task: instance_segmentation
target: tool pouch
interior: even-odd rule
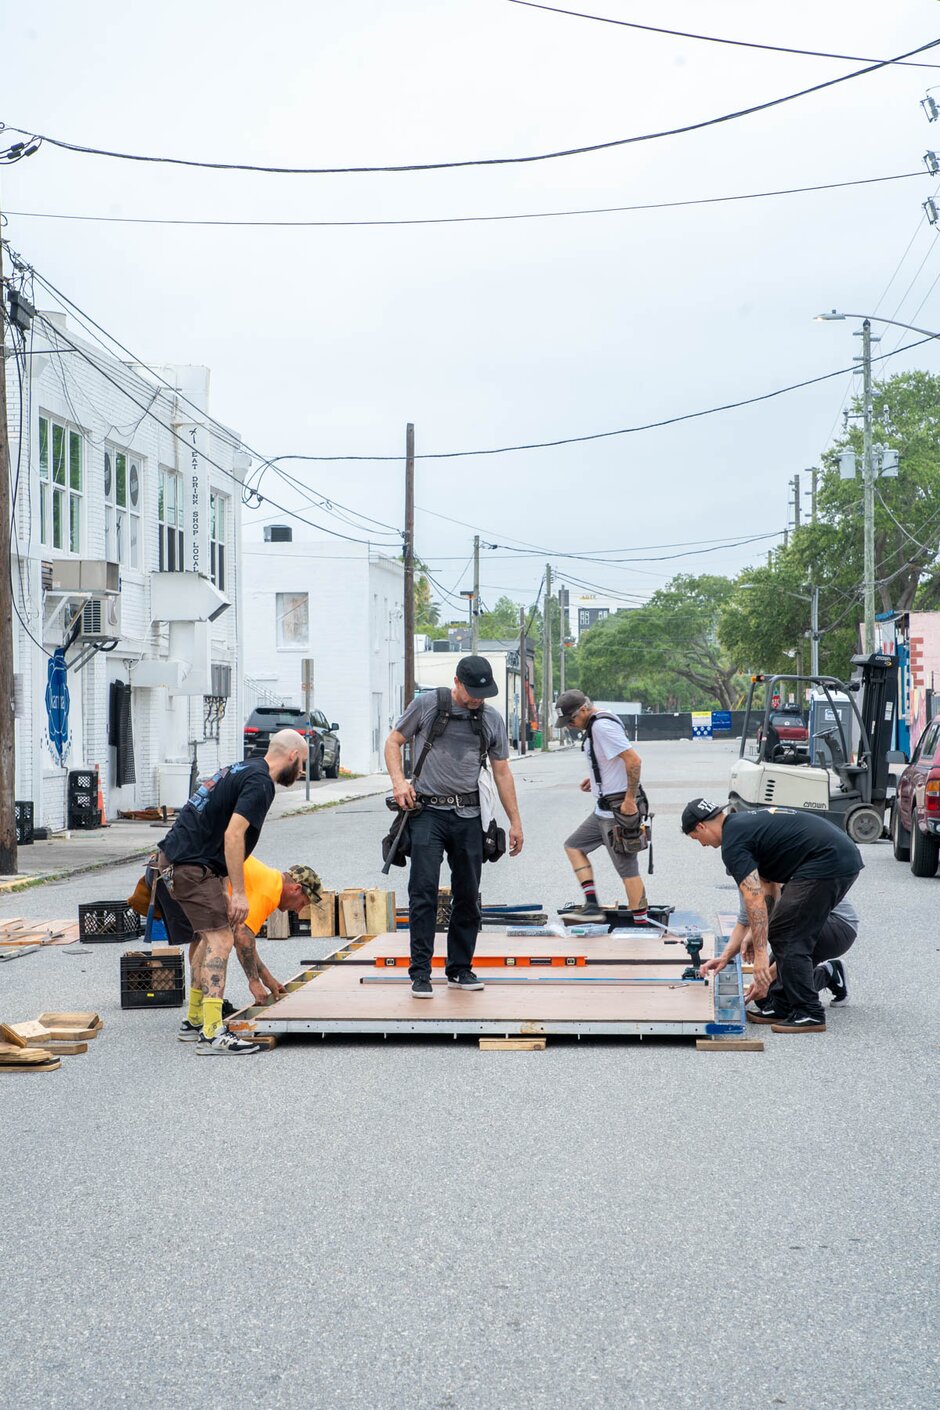
[[[507,852],[507,842],[505,829],[499,827],[495,817],[483,833],[483,862],[496,862]]]
[[[405,866],[411,854],[411,838],[410,825],[411,819],[423,810],[423,805],[418,799],[413,807],[407,810],[399,808],[392,793],[385,798],[386,806],[396,815],[388,832],[383,838],[381,844],[383,863],[388,863],[391,852],[395,849],[391,864],[397,866]],[[407,814],[405,824],[401,832],[398,831],[403,813]]]

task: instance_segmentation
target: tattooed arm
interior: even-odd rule
[[[626,793],[620,808],[621,813],[628,817],[637,813],[636,794],[640,782],[641,768],[641,759],[636,750],[631,747],[621,753],[620,757],[623,761],[626,769],[627,785]]]
[[[252,997],[259,1003],[266,1002],[268,995],[261,975],[255,937],[251,930],[243,924],[239,924],[235,931],[235,949],[240,964],[245,974]]]
[[[739,886],[747,915],[750,935],[749,947],[753,954],[754,971],[752,988],[754,997],[762,997],[766,994],[771,982],[768,959],[768,916],[763,887],[756,868],[746,876]]]

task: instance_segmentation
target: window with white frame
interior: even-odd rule
[[[82,507],[84,483],[84,447],[81,433],[51,417],[39,415],[39,495],[40,539],[43,545],[80,555],[82,548]]]
[[[143,495],[142,462],[136,454],[107,443],[104,450],[105,541],[105,559],[133,568],[140,568],[141,540],[141,511]]]
[[[182,478],[177,472],[160,467],[159,473],[158,502],[159,553],[158,560],[159,571],[177,572],[183,570],[184,547]]]
[[[213,584],[221,591],[225,591],[226,574],[225,551],[227,511],[227,496],[211,491],[210,498],[209,536],[210,566],[210,577]]]
[[[309,598],[307,593],[288,592],[276,594],[276,641],[278,649],[293,650],[303,650],[309,648]]]

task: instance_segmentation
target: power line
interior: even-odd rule
[[[665,210],[761,199],[834,190],[928,176],[926,169],[876,177],[693,199],[593,208],[564,209],[547,211],[442,217],[353,220],[237,220],[108,216],[26,211],[7,211],[6,215],[24,218],[103,223],[117,223],[155,226],[273,228],[354,228],[443,225],[535,220],[578,216]]]
[[[939,38],[886,60],[880,60],[848,73],[748,107],[670,129],[535,154],[388,165],[335,167],[283,167],[244,163],[213,162],[201,159],[148,155],[90,146],[4,124],[7,129],[29,137],[31,143],[38,142],[78,154],[99,156],[119,160],[213,170],[238,171],[278,175],[332,175],[411,172],[532,163],[592,153],[685,134],[730,122],[768,110],[891,66],[940,45]]]
[[[700,410],[633,426],[606,431],[543,441],[447,452],[428,452],[416,454],[415,460],[442,460],[475,456],[488,456],[592,442],[662,428],[767,401],[797,390],[819,384],[854,371],[854,367],[843,367],[831,372],[779,388],[767,393],[726,403]],[[402,462],[402,455],[296,455],[295,460],[325,463],[338,462]],[[935,340],[930,337],[924,337],[888,353],[880,354],[871,362],[879,362]]]
[[[861,56],[765,44],[674,30],[590,14],[537,3],[533,0],[510,0],[511,3],[559,14],[586,19],[641,31],[737,47],[804,56],[865,63],[903,63],[902,59],[879,61]],[[937,69],[940,65],[915,63],[903,65],[912,67]]]
[[[129,357],[135,365],[144,368],[159,385],[195,411],[226,438],[230,438],[233,434],[230,429],[212,417],[141,358],[106,330],[44,276],[28,265],[11,250],[11,258],[18,269],[28,269],[32,278],[56,299],[62,307],[72,312],[89,333],[108,355],[113,355],[104,338]],[[333,505],[379,527],[385,528],[398,535],[397,527],[373,519],[321,493],[318,503],[308,498],[311,507],[318,507],[357,528],[364,527],[334,513]],[[258,485],[267,466],[273,466],[281,460],[295,458],[290,456],[267,458],[243,440],[239,440],[240,446],[262,463],[254,473],[258,475]],[[302,486],[302,482],[294,481],[296,486],[315,496],[319,493],[313,487]],[[294,479],[282,471],[277,470],[284,480]],[[80,349],[72,345],[71,350],[83,355]],[[96,338],[93,329],[102,336]],[[352,540],[360,543],[368,540]]]
[[[186,439],[171,426],[164,422],[143,403],[137,400],[126,387],[113,377],[91,356],[68,338],[65,332],[37,311],[35,318],[46,326],[56,337],[64,339],[95,371],[142,411],[151,420],[179,443],[190,448]],[[370,544],[375,541],[355,538],[323,525],[313,522],[269,497],[264,498],[287,516],[318,531],[350,542]],[[241,481],[236,474],[203,452],[199,453],[205,462],[236,483],[241,488]]]

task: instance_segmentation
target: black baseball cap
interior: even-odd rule
[[[692,832],[698,823],[710,820],[722,813],[727,805],[723,804],[716,804],[704,798],[699,797],[691,800],[684,808],[681,817],[682,832],[687,835]]]
[[[570,725],[573,716],[588,702],[588,698],[581,690],[571,689],[561,693],[557,699],[555,708],[558,712],[555,723],[557,728]]]
[[[498,695],[499,688],[494,679],[490,662],[482,656],[473,655],[463,658],[457,663],[455,675],[458,681],[464,686],[471,698],[483,699]]]

